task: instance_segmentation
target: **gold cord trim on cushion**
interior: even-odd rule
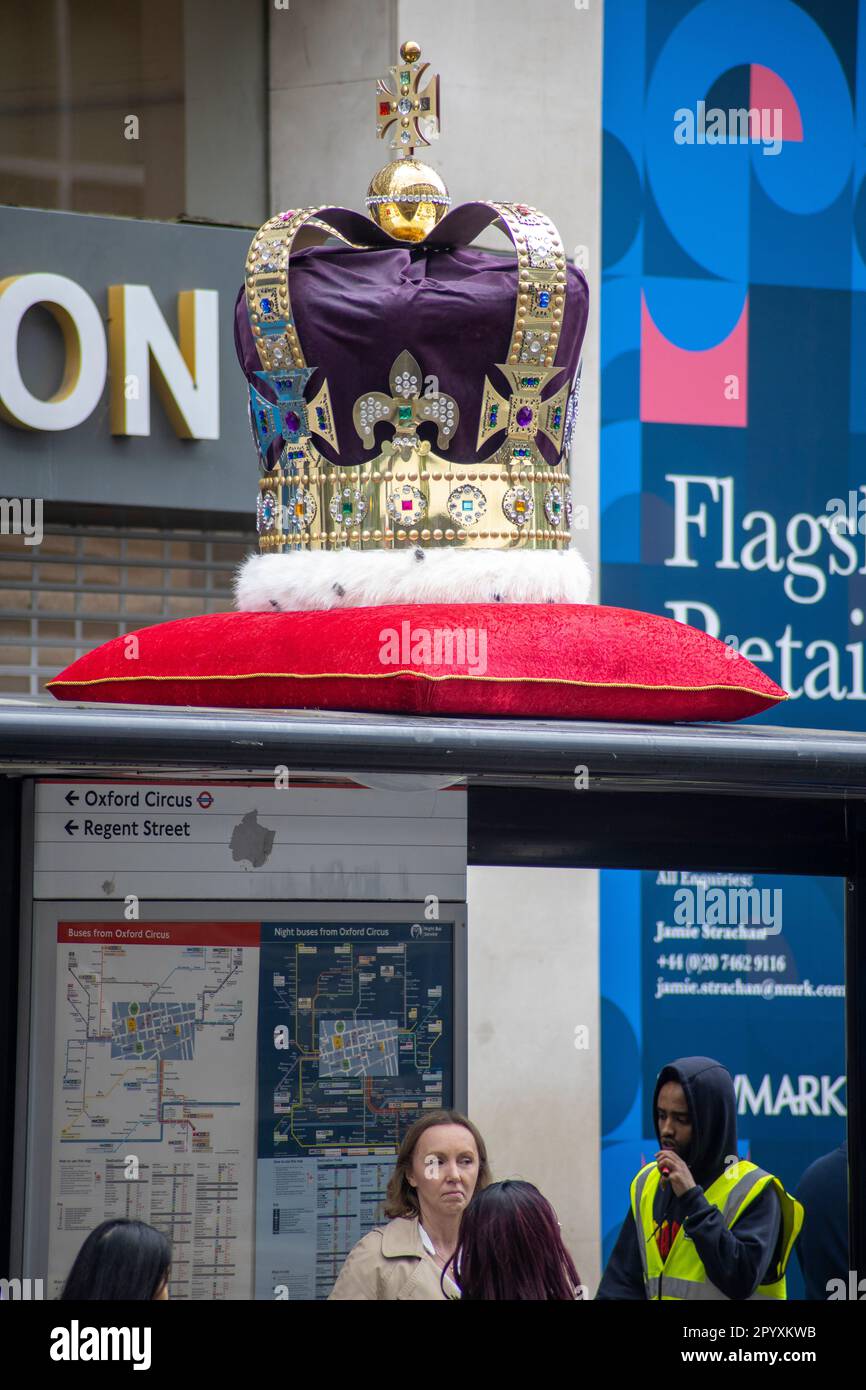
[[[390,679],[401,676],[409,676],[433,682],[459,680],[490,683],[564,685],[588,688],[655,691],[681,693],[699,693],[716,690],[750,694],[778,701],[789,698],[787,693],[779,696],[749,687],[720,684],[697,686],[652,685],[640,683],[583,681],[575,679],[520,676],[480,676],[456,674],[433,676],[426,672],[410,669],[390,672],[374,673],[312,673],[258,672],[222,675],[177,676],[148,675],[132,676],[113,676],[83,680],[56,680],[46,683],[46,689],[55,686],[85,686],[110,683],[124,683],[146,681],[183,681],[187,682],[248,680],[253,679],[314,680],[338,679],[363,680]]]

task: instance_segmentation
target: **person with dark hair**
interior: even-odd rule
[[[461,1218],[475,1192],[491,1181],[484,1139],[471,1121],[457,1111],[443,1110],[426,1113],[409,1127],[400,1146],[395,1167],[387,1188],[384,1211],[390,1222],[367,1232],[350,1251],[329,1297],[333,1300],[437,1300],[460,1297],[453,1277],[441,1278],[456,1249]]]
[[[735,1092],[731,1075],[723,1065],[708,1057],[687,1057],[661,1068],[653,1097],[653,1116],[660,1149],[631,1183],[631,1205],[595,1296],[601,1300],[738,1300],[787,1298],[785,1268],[802,1223],[803,1209],[777,1178],[750,1162],[738,1160]]]
[[[580,1279],[571,1256],[563,1242],[557,1217],[550,1203],[533,1184],[520,1180],[506,1180],[491,1184],[475,1194],[463,1216],[458,1241],[451,1263],[457,1273],[462,1299],[472,1301],[495,1300],[530,1301],[572,1301],[583,1296]],[[441,1277],[446,1279],[447,1265]]]
[[[147,1301],[167,1299],[172,1252],[170,1242],[165,1235],[141,1221],[118,1218],[104,1221],[88,1235],[77,1255],[60,1296],[62,1301]]]
[[[834,1279],[847,1292],[849,1277],[848,1207],[849,1190],[847,1139],[839,1148],[819,1158],[808,1167],[802,1176],[795,1195],[804,1206],[805,1216],[796,1251],[804,1279],[806,1300],[827,1301]]]

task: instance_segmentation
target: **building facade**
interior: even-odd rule
[[[124,7],[55,0],[43,7],[19,7],[0,55],[0,397],[0,699],[34,695],[68,662],[106,639],[158,621],[230,608],[233,569],[255,545],[256,466],[232,336],[232,311],[251,231],[280,208],[323,202],[362,209],[369,177],[382,161],[371,114],[374,82],[395,61],[401,39],[414,38],[443,80],[443,137],[426,156],[443,173],[455,203],[480,198],[525,199],[552,217],[595,294],[600,253],[601,4],[442,0],[433,7],[414,0],[142,0]],[[599,1032],[596,874],[592,871],[475,868],[469,872],[469,1109],[487,1137],[497,1176],[529,1177],[553,1200],[584,1282],[594,1285],[599,1265]],[[574,500],[597,516],[598,306],[594,301],[584,351],[581,402],[573,449]],[[591,566],[598,554],[597,527],[578,539]],[[577,1051],[576,1030],[592,1044]]]

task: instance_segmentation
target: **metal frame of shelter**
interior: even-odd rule
[[[431,775],[468,784],[469,864],[654,869],[663,864],[685,869],[837,876],[845,878],[846,1049],[848,1094],[850,1268],[866,1269],[866,734],[776,728],[763,725],[657,725],[418,718],[311,711],[251,711],[84,704],[9,699],[0,701],[0,1211],[0,1266],[9,1260],[15,1100],[18,957],[22,855],[22,794],[25,778],[48,775],[240,777],[272,782],[278,764],[298,773]],[[575,769],[587,768],[588,788],[575,791]]]

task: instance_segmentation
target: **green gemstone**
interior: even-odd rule
[[[352,517],[353,506],[351,501],[343,501],[342,506],[342,514],[346,517]]]
[[[401,423],[411,421],[413,414],[413,410],[411,406],[398,406],[398,419]]]

